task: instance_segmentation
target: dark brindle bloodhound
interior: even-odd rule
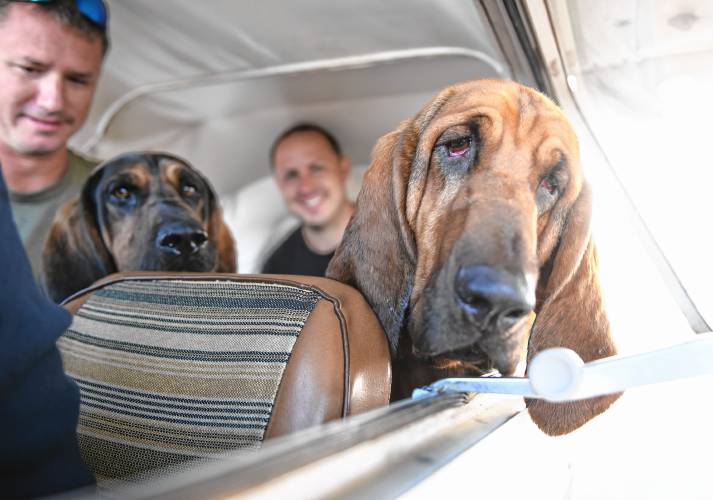
[[[359,288],[373,307],[387,332],[393,357],[394,383],[392,399],[408,396],[413,388],[449,376],[473,376],[495,367],[504,375],[513,373],[527,346],[527,360],[546,347],[562,346],[574,349],[586,361],[616,354],[597,279],[595,248],[590,237],[591,190],[581,175],[577,137],[562,112],[542,94],[512,82],[481,79],[446,88],[413,118],[379,140],[343,240],[328,268],[328,276]],[[545,432],[556,435],[570,432],[607,408],[617,395],[570,403],[528,402],[532,418]]]
[[[59,301],[112,272],[142,270],[235,272],[236,255],[233,239],[223,220],[216,196],[207,180],[184,160],[164,153],[128,153],[114,158],[98,166],[87,180],[79,197],[65,205],[51,226],[43,252],[44,283],[51,298]]]

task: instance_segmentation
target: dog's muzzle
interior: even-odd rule
[[[528,285],[527,279],[523,276],[516,276],[508,272],[484,265],[462,266],[457,272],[455,277],[454,288],[460,307],[471,316],[481,331],[497,335],[508,331],[531,312],[535,304],[534,288]]]
[[[181,223],[169,223],[164,225],[157,231],[156,242],[157,248],[162,252],[181,257],[189,256],[198,252],[208,243],[208,235],[203,229],[196,225]]]

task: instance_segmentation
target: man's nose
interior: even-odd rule
[[[301,194],[308,194],[313,190],[315,186],[315,182],[313,176],[307,174],[299,177],[298,183],[298,192]]]
[[[37,105],[45,111],[50,113],[60,111],[64,105],[64,99],[65,83],[61,75],[48,74],[38,82],[38,92],[35,100]]]

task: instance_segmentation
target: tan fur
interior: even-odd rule
[[[591,195],[579,165],[579,151],[575,134],[561,111],[543,95],[509,81],[483,80],[458,84],[441,92],[412,119],[378,141],[349,225],[326,275],[359,288],[375,310],[389,338],[394,365],[394,394],[406,397],[413,388],[446,376],[473,376],[491,367],[467,360],[451,361],[448,352],[428,357],[415,346],[446,336],[452,345],[465,345],[470,334],[486,352],[498,359],[500,372],[511,372],[527,350],[527,360],[544,348],[561,345],[575,349],[586,361],[615,354],[597,280],[595,252],[589,230]],[[458,267],[473,262],[506,269],[536,279],[536,321],[524,318],[501,336],[474,330],[453,302],[452,277]],[[617,395],[588,401],[563,404],[529,401],[532,419],[548,434],[568,433],[607,408]],[[478,157],[469,172],[449,172],[445,160],[435,152],[441,139],[476,126],[479,134]],[[564,158],[566,188],[546,211],[536,203],[535,195],[542,179]]]
[[[148,265],[146,256],[155,246],[155,233],[165,215],[172,220],[188,222],[205,231],[210,245],[214,248],[201,271],[236,272],[236,252],[233,238],[223,220],[222,213],[214,192],[206,178],[186,162],[176,157],[161,153],[128,153],[112,159],[98,166],[87,180],[80,195],[64,207],[51,226],[43,251],[44,285],[53,299],[59,301],[111,272],[143,270],[196,270],[190,269],[162,268],[159,260],[155,259]],[[109,208],[106,202],[106,191],[119,181],[129,183],[146,198],[140,208],[128,212]],[[193,204],[180,194],[181,177],[187,175],[197,185],[200,195]],[[214,256],[215,264],[209,265]]]

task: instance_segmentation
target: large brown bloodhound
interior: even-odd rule
[[[86,181],[79,196],[62,207],[50,228],[43,252],[44,284],[51,298],[57,302],[112,272],[144,270],[236,272],[236,254],[233,239],[224,221],[215,194],[208,181],[186,161],[165,153],[142,152],[122,154],[98,166]]]
[[[508,81],[480,80],[455,85],[442,91],[413,118],[379,140],[343,240],[328,268],[327,275],[360,289],[376,312],[389,338],[393,358],[394,382],[392,400],[410,395],[411,390],[443,377],[476,375],[494,367],[504,375],[512,374],[527,349],[527,361],[544,348],[559,346],[571,347],[586,361],[616,354],[597,279],[595,249],[590,236],[591,193],[581,173],[577,137],[565,116],[550,100],[533,90]],[[570,432],[603,411],[619,396],[615,395],[570,403],[528,402],[532,418],[544,432],[555,435]]]

